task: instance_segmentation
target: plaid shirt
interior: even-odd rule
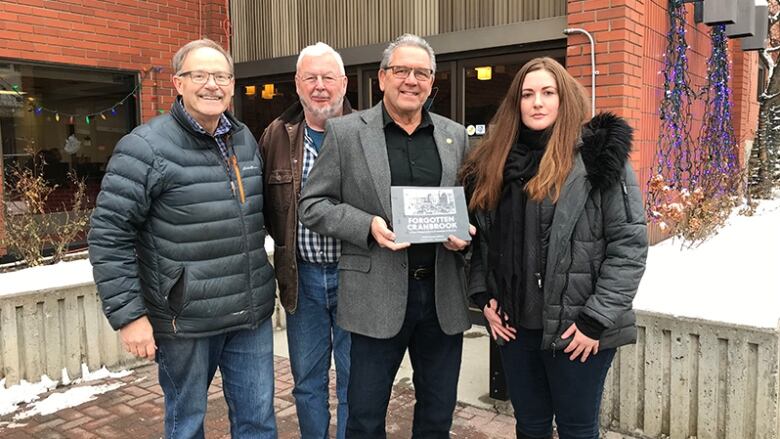
[[[231,182],[233,181],[233,175],[231,167],[229,163],[231,153],[230,152],[225,141],[226,135],[231,130],[232,125],[224,113],[220,115],[219,123],[214,134],[208,133],[186,110],[180,97],[178,98],[175,103],[180,106],[187,118],[193,128],[200,133],[208,135],[214,139],[224,160],[225,167]]]
[[[305,261],[313,263],[336,263],[339,258],[341,250],[341,244],[339,240],[333,238],[320,235],[307,229],[298,221],[297,232],[297,248],[299,257]],[[304,132],[304,152],[302,174],[302,187],[307,181],[309,172],[313,166],[318,154],[313,141],[309,134],[309,128],[305,125]]]

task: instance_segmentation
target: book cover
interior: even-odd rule
[[[462,187],[419,187],[395,186],[390,188],[393,216],[393,230],[396,235],[396,242],[425,243],[445,242],[451,234],[463,240],[470,241],[468,215],[464,192]]]

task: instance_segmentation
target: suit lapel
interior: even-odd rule
[[[370,175],[374,184],[378,198],[384,211],[385,217],[392,222],[392,210],[390,204],[390,194],[391,176],[385,141],[384,131],[382,123],[382,116],[381,103],[361,113],[361,117],[367,126],[360,130],[360,141],[368,166]]]
[[[452,186],[455,182],[457,170],[457,165],[459,162],[454,144],[453,138],[449,137],[447,133],[440,128],[434,125],[434,137],[442,167],[440,186]]]

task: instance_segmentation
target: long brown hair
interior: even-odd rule
[[[471,196],[469,203],[469,209],[493,209],[497,206],[503,182],[503,171],[508,154],[517,137],[521,120],[520,105],[523,83],[527,74],[532,71],[545,70],[553,76],[557,84],[559,100],[558,116],[551,127],[548,144],[541,160],[538,173],[526,184],[526,190],[530,198],[538,202],[548,196],[556,203],[564,183],[572,167],[576,143],[581,133],[581,128],[587,117],[588,103],[583,86],[574,78],[554,59],[547,57],[540,57],[527,62],[515,76],[506,95],[490,123],[488,132],[478,145],[469,153],[460,171],[460,178],[463,183],[470,186]]]

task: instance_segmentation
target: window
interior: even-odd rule
[[[71,172],[86,181],[89,207],[93,206],[106,165],[118,140],[136,126],[138,121],[135,98],[131,95],[135,88],[137,75],[124,73],[6,62],[0,61],[0,141],[2,145],[2,163],[5,177],[10,180],[9,170],[16,166],[39,170],[50,184],[57,185],[57,189],[50,195],[47,204],[47,211],[55,212],[70,208],[65,204],[74,191],[66,175]],[[92,115],[88,123],[86,115]]]

